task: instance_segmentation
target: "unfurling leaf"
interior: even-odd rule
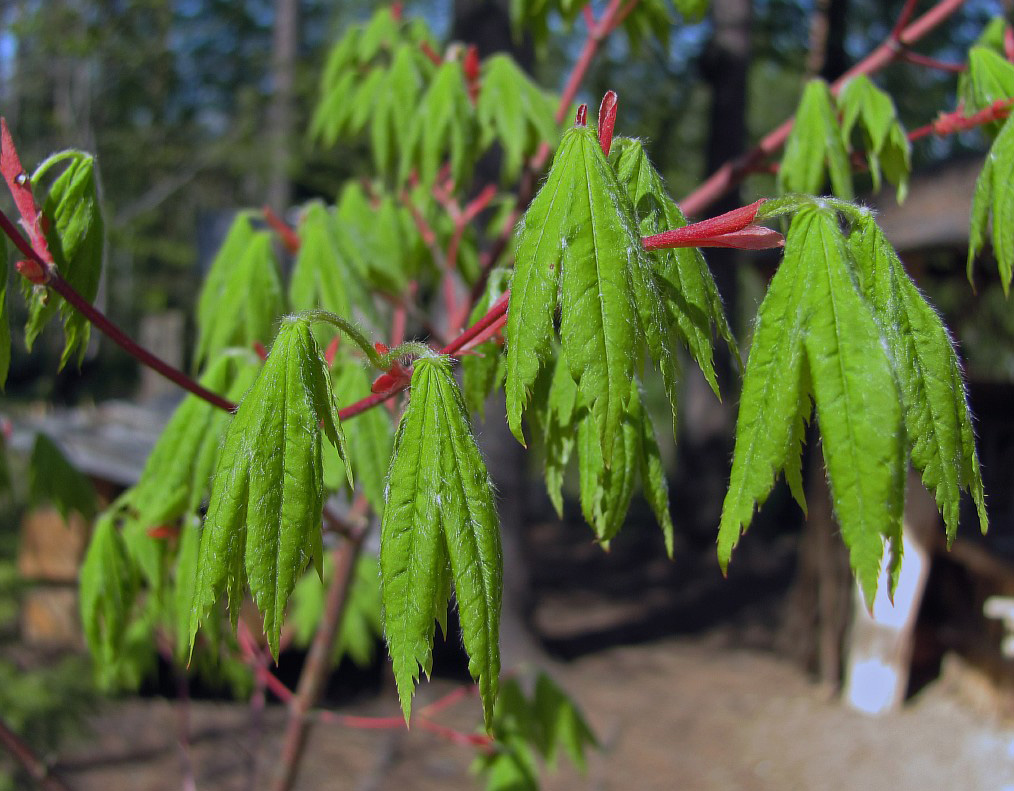
[[[94,655],[100,657],[103,665],[113,665],[118,659],[137,588],[137,580],[113,517],[108,515],[97,521],[80,573],[80,602],[82,622],[89,647]]]
[[[320,574],[322,558],[321,520],[323,505],[321,430],[344,457],[344,440],[331,391],[327,369],[306,320],[292,316],[284,320],[266,362],[239,407],[228,430],[215,472],[209,509],[202,531],[193,602],[190,614],[190,643],[191,651],[198,627],[220,592],[227,591],[234,623],[246,581],[262,616],[269,646],[277,660],[280,632],[286,603],[295,583],[312,558]]]
[[[929,491],[933,492],[946,527],[948,542],[953,541],[957,530],[961,489],[970,491],[977,508],[981,531],[985,532],[988,525],[983,488],[962,372],[950,335],[938,315],[906,273],[893,248],[871,216],[867,215],[865,221],[853,230],[848,239],[850,250],[859,270],[861,286],[887,336],[904,400],[905,425],[911,448],[911,460]]]
[[[825,172],[829,171],[832,191],[839,197],[850,201],[853,197],[851,168],[829,88],[824,80],[814,79],[807,84],[800,102],[778,174],[778,187],[781,192],[821,193],[825,182]]]
[[[636,300],[658,298],[656,293],[635,293],[635,287],[652,288],[649,266],[626,193],[603,154],[594,129],[577,126],[566,133],[546,182],[518,226],[507,333],[507,419],[513,433],[522,441],[521,418],[528,405],[535,380],[550,351],[558,288],[562,315],[560,331],[563,356],[594,417],[605,466],[612,464],[613,439],[620,426],[637,360],[646,343]]]
[[[743,385],[732,472],[719,533],[719,559],[724,569],[741,532],[751,521],[755,505],[763,502],[773,485],[775,475],[784,470],[797,490],[800,421],[809,415],[811,395],[816,405],[835,513],[850,551],[850,562],[869,602],[873,601],[886,540],[896,550],[900,546],[901,516],[904,499],[905,437],[897,380],[873,311],[857,289],[851,261],[835,213],[815,205],[798,212],[790,228],[783,261],[760,308]]]
[[[691,353],[713,390],[718,396],[718,385],[713,362],[712,332],[716,331],[727,344],[733,357],[739,359],[739,351],[726,317],[719,292],[700,250],[691,248],[654,250],[649,255],[653,268],[654,280],[663,299],[659,309],[663,311],[664,327],[674,327],[681,341]],[[638,219],[640,233],[644,236],[685,227],[688,221],[666,192],[663,181],[648,159],[641,141],[618,137],[614,141],[612,157],[620,182],[626,186]],[[675,358],[667,362],[660,358],[658,362],[671,402],[679,372]]]
[[[849,80],[838,97],[838,105],[842,112],[842,133],[845,146],[849,149],[852,130],[857,127],[862,131],[866,157],[872,178],[874,191],[880,191],[882,169],[890,182],[897,186],[897,201],[903,202],[907,193],[907,184],[911,166],[911,145],[898,119],[894,103],[890,96],[876,87],[866,75],[860,75]]]
[[[250,226],[251,213],[242,212],[237,215],[223,244],[213,262],[199,296],[197,316],[198,336],[195,363],[198,367],[225,349],[234,346],[249,349],[254,342],[266,343],[271,336],[271,330],[283,310],[283,294],[277,263],[273,252],[271,234],[266,231],[255,231]]]
[[[104,229],[94,170],[95,158],[78,151],[64,151],[50,157],[38,167],[31,180],[39,184],[52,167],[67,164],[52,185],[41,210],[51,222],[45,233],[48,248],[61,275],[87,302],[93,302],[97,294],[102,266]],[[61,369],[76,353],[79,365],[89,344],[90,325],[86,318],[58,296],[40,287],[33,288],[26,279],[23,286],[29,302],[29,316],[25,331],[26,346],[30,349],[35,339],[49,320],[59,309],[64,325],[65,344],[60,363]]]
[[[410,402],[396,433],[381,535],[381,584],[385,631],[406,722],[411,715],[411,701],[421,671],[430,674],[435,623],[446,615],[448,568],[454,589],[471,676],[478,680],[486,724],[490,729],[499,680],[499,625],[502,590],[502,564],[499,529],[491,483],[470,428],[466,409],[446,358],[417,359],[412,377]]]
[[[1014,120],[1008,118],[994,141],[975,186],[971,219],[968,256],[968,276],[971,281],[974,260],[984,246],[987,230],[990,225],[993,252],[998,264],[1001,283],[1005,294],[1009,292],[1010,285],[1014,271],[1014,191],[1010,184],[1010,176],[1014,171]]]

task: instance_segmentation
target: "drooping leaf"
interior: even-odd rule
[[[136,591],[137,581],[125,547],[117,530],[114,517],[107,515],[97,521],[81,568],[79,593],[82,623],[90,650],[104,664],[115,664],[119,657]]]
[[[838,105],[842,112],[842,131],[844,144],[848,149],[853,129],[858,127],[862,132],[866,156],[875,192],[880,190],[882,168],[889,181],[897,186],[897,198],[899,203],[904,201],[911,164],[911,147],[904,130],[900,125],[894,103],[890,96],[876,87],[866,75],[860,75],[849,80],[838,97]]]
[[[501,345],[493,338],[473,348],[473,353],[465,356],[461,359],[464,398],[470,410],[478,412],[480,417],[484,416],[485,401],[490,394],[502,385],[506,371]],[[490,273],[485,290],[470,314],[468,325],[472,325],[484,316],[491,306],[502,296],[509,284],[510,272],[502,268],[496,268]]]
[[[198,334],[195,363],[198,367],[228,347],[250,348],[255,341],[266,343],[271,336],[272,328],[284,309],[282,287],[269,231],[253,231],[249,226],[249,214],[241,213],[236,219],[212,265],[199,297],[197,318]]]
[[[871,608],[876,589],[886,541],[900,549],[905,488],[906,444],[900,393],[882,335],[870,307],[857,290],[836,214],[812,208],[797,216],[795,223],[804,224],[796,243],[801,245],[809,267],[808,318],[804,341],[835,514],[850,554],[850,563]]]
[[[398,428],[388,484],[388,497],[382,525],[380,564],[384,626],[406,722],[411,714],[411,701],[420,671],[430,673],[435,625],[439,609],[447,605],[444,591],[445,569],[449,561],[470,673],[478,680],[487,728],[491,727],[499,673],[499,623],[502,589],[502,564],[498,523],[488,474],[469,427],[466,409],[445,357],[417,360],[412,378],[410,403]]]
[[[739,351],[727,320],[717,287],[700,251],[694,248],[680,248],[671,250],[656,250],[649,253],[654,272],[654,279],[664,300],[662,304],[664,327],[673,327],[697,363],[715,393],[719,394],[713,359],[712,333],[714,328],[726,342],[733,356],[738,359]],[[640,234],[644,236],[683,227],[688,223],[680,208],[668,197],[661,178],[648,159],[641,141],[617,137],[613,142],[611,158],[621,184],[625,184],[638,217]],[[659,364],[672,402],[678,376],[677,361],[673,359],[667,364],[660,360]]]
[[[577,126],[565,134],[546,182],[519,224],[515,254],[515,270],[507,328],[507,415],[512,432],[523,441],[520,420],[528,404],[535,379],[549,351],[558,286],[562,286],[560,331],[563,354],[596,421],[605,466],[611,466],[613,437],[619,430],[637,358],[645,343],[635,299],[648,297],[643,294],[635,295],[632,269],[649,269],[627,196],[603,154],[593,129]]]
[[[740,536],[752,520],[755,507],[765,501],[779,472],[791,464],[798,466],[792,457],[799,449],[794,436],[800,408],[809,413],[810,401],[803,389],[807,378],[803,340],[809,309],[805,298],[812,276],[807,259],[807,252],[799,237],[808,235],[809,215],[800,214],[792,224],[786,243],[784,257],[758,310],[741,392],[731,476],[723,507],[718,539],[718,558],[724,571]]]
[[[176,409],[148,457],[137,484],[124,495],[124,503],[146,528],[173,521],[186,513],[195,513],[208,494],[223,437],[232,415],[189,393]],[[203,386],[233,401],[238,401],[251,385],[259,367],[253,352],[232,351],[218,356],[199,380]]]
[[[540,673],[536,682],[533,709],[542,733],[540,749],[550,766],[554,766],[558,752],[562,748],[576,767],[584,773],[586,766],[585,752],[588,747],[598,748],[598,741],[582,714],[570,697],[546,673]]]
[[[986,46],[974,46],[969,52],[969,71],[962,77],[959,94],[964,101],[966,112],[971,113],[984,109],[997,100],[1014,98],[1014,65],[1000,53]]]
[[[449,173],[458,189],[466,186],[474,158],[478,134],[474,109],[469,98],[461,62],[452,58],[439,66],[419,104],[418,109],[410,116],[402,118],[410,128],[401,148],[400,179],[403,183],[414,168],[423,184],[433,184],[444,161],[450,165]]]
[[[922,475],[923,482],[934,495],[945,524],[949,541],[953,541],[957,530],[961,490],[969,490],[977,507],[981,531],[985,532],[988,524],[983,488],[962,372],[952,340],[939,316],[908,276],[891,245],[869,214],[849,236],[849,248],[860,272],[862,289],[886,334],[902,391],[906,431],[911,447],[911,463]]]
[[[51,504],[56,507],[65,521],[70,519],[71,512],[77,512],[87,520],[92,519],[96,512],[96,494],[92,482],[71,464],[58,446],[46,434],[38,433],[36,437],[29,463],[29,503],[33,505]]]
[[[304,568],[312,558],[321,573],[321,517],[324,500],[322,478],[321,429],[344,456],[344,438],[338,420],[325,365],[306,320],[292,317],[284,319],[266,363],[240,405],[228,429],[216,469],[208,513],[202,530],[197,579],[191,611],[190,644],[192,650],[197,628],[224,588],[235,620],[244,583],[248,581],[255,602],[264,619],[264,628],[272,654],[277,658],[281,626],[287,599]]]
[[[993,252],[998,264],[1001,282],[1005,294],[1009,292],[1010,285],[1014,271],[1014,190],[1010,186],[1010,175],[1014,170],[1014,122],[1008,117],[995,139],[976,183],[973,199],[970,230],[968,260],[968,276],[971,281],[974,260],[982,250],[986,236],[987,223],[991,223],[991,236]]]
[[[517,178],[526,157],[533,155],[541,143],[555,145],[559,132],[554,116],[556,101],[536,85],[511,57],[501,54],[494,54],[483,62],[481,87],[475,112],[482,131],[481,147],[485,150],[495,139],[505,151],[501,177],[509,181]]]
[[[392,63],[373,98],[373,113],[370,122],[370,133],[371,149],[376,170],[382,175],[393,176],[398,163],[398,156],[407,144],[412,127],[411,122],[416,116],[417,105],[423,92],[424,85],[419,60],[421,56],[417,46],[405,43],[399,46],[394,55]]]
[[[66,164],[50,188],[41,210],[50,220],[46,233],[47,244],[59,272],[86,301],[93,302],[97,294],[102,266],[104,228],[94,170],[94,158],[79,151],[65,151],[53,155],[40,165],[32,177],[32,183],[40,183],[52,168]],[[61,369],[77,351],[78,364],[83,359],[90,335],[90,324],[84,317],[57,295],[41,287],[34,287],[25,280],[25,292],[29,302],[29,316],[25,331],[26,346],[30,349],[39,333],[58,310],[63,320],[65,344],[60,363]]]
[[[780,192],[821,193],[825,182],[825,173],[829,171],[832,190],[835,195],[848,201],[853,198],[851,168],[828,85],[821,79],[812,79],[805,87],[796,115],[793,127],[785,146],[785,151],[778,174],[778,187]]]
[[[550,381],[548,394],[544,400],[546,405],[543,413],[539,415],[540,431],[543,437],[545,452],[545,475],[547,491],[559,517],[563,519],[563,507],[562,484],[577,437],[577,388],[566,364],[557,355],[552,364],[552,372],[544,371],[540,378]]]
[[[372,203],[360,185],[354,183],[347,186],[341,194],[336,213],[339,248],[349,261],[363,276],[372,287],[390,294],[401,294],[408,282],[418,271],[420,263],[419,248],[420,238],[409,213],[389,195],[385,194]]]
[[[338,228],[327,208],[320,202],[313,202],[306,209],[299,228],[300,248],[294,263],[289,285],[289,306],[294,311],[321,308],[347,318],[352,318],[354,306],[367,305],[366,290],[359,273],[347,258],[340,242]]]

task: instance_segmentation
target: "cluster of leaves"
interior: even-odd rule
[[[961,489],[972,492],[983,532],[987,525],[983,490],[960,366],[948,332],[904,270],[870,213],[846,203],[795,198],[772,204],[768,211],[793,213],[782,262],[759,308],[744,379],[737,424],[733,466],[719,533],[719,559],[724,569],[741,534],[751,521],[755,506],[766,498],[778,473],[783,471],[794,497],[806,511],[801,476],[801,447],[813,402],[817,412],[835,514],[850,552],[851,565],[870,604],[875,596],[885,543],[891,547],[891,572],[899,568],[906,465],[910,459],[935,497],[952,541],[956,530]],[[837,209],[842,209],[852,227],[847,235],[842,232]]]
[[[504,684],[495,708],[492,731],[496,741],[493,751],[476,759],[472,770],[485,774],[487,791],[536,791],[539,787],[539,755],[550,768],[555,768],[559,753],[563,751],[577,768],[584,772],[586,765],[586,748],[599,746],[594,734],[567,694],[546,675],[540,673],[535,682],[534,694],[527,698],[518,682],[512,678]]]
[[[508,181],[518,176],[525,157],[533,154],[541,142],[553,143],[558,133],[554,115],[556,101],[540,89],[508,56],[494,55],[480,65],[473,51],[452,49],[443,56],[436,53],[434,37],[421,21],[401,21],[390,9],[382,8],[364,25],[351,27],[331,50],[321,81],[320,98],[309,133],[329,145],[341,138],[367,133],[377,173],[402,184],[412,175],[431,185],[445,162],[456,185],[465,186],[477,157],[498,142],[505,152],[503,175]]]
[[[844,200],[852,200],[854,196],[851,158],[854,142],[859,141],[876,190],[880,189],[882,174],[897,188],[898,202],[903,201],[907,193],[907,183],[910,170],[910,143],[898,119],[894,101],[865,75],[860,75],[848,81],[837,97],[833,96],[827,83],[820,79],[813,79],[806,85],[798,107],[792,131],[787,141],[778,173],[778,187],[781,192],[820,194],[828,175],[833,193]]]

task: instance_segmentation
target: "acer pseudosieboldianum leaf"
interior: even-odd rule
[[[778,187],[781,192],[821,193],[825,182],[825,172],[829,173],[832,190],[838,197],[850,201],[853,197],[851,167],[830,90],[826,82],[820,79],[813,79],[806,86],[798,107],[793,127],[785,146],[785,151],[778,174]]]
[[[268,231],[252,229],[250,222],[253,216],[251,212],[239,212],[212,264],[198,299],[197,317],[198,337],[194,365],[199,367],[228,347],[250,348],[254,342],[267,343],[271,336],[271,330],[283,310],[283,291],[271,235]]]
[[[793,219],[786,242],[784,258],[759,309],[743,384],[730,485],[724,503],[718,543],[719,559],[724,569],[742,530],[750,524],[755,506],[765,500],[779,471],[785,471],[796,496],[800,498],[799,461],[802,421],[809,416],[811,398],[815,402],[835,514],[850,552],[850,562],[869,603],[875,594],[886,539],[893,547],[892,563],[899,559],[906,442],[898,382],[872,309],[857,289],[845,241],[835,212],[816,205],[802,209]]]
[[[887,93],[881,90],[865,75],[858,75],[848,81],[838,97],[838,105],[842,113],[842,131],[844,143],[847,149],[851,149],[851,135],[854,128],[861,130],[866,159],[870,172],[875,192],[880,190],[882,172],[897,188],[897,199],[899,203],[903,202],[907,194],[909,173],[911,169],[911,145],[897,116],[897,111],[893,101]]]
[[[411,381],[411,399],[396,434],[382,527],[380,560],[384,627],[406,722],[411,715],[411,701],[421,671],[430,674],[436,621],[445,622],[449,593],[448,582],[453,581],[464,645],[469,657],[469,672],[478,682],[487,728],[491,727],[499,680],[499,625],[502,591],[502,564],[499,528],[490,479],[470,429],[466,408],[446,358],[417,359]]]
[[[41,183],[52,168],[66,165],[49,189],[42,211],[50,222],[45,234],[48,248],[61,275],[86,301],[91,302],[96,298],[101,273],[104,227],[96,185],[94,157],[79,151],[70,150],[54,154],[40,165],[32,177],[32,183]],[[29,304],[29,315],[25,330],[25,342],[30,351],[35,338],[58,310],[64,323],[65,346],[60,361],[61,369],[77,351],[78,364],[83,359],[90,335],[90,325],[86,318],[57,295],[24,280],[24,288]]]
[[[739,351],[727,320],[717,287],[700,250],[695,248],[656,249],[649,253],[655,282],[663,298],[659,308],[663,313],[664,327],[672,327],[694,358],[716,395],[719,391],[714,367],[712,337],[713,329],[726,342],[733,356],[738,359]],[[687,226],[687,219],[667,194],[661,177],[648,159],[640,140],[626,138],[614,138],[610,160],[616,169],[620,183],[625,185],[637,216],[642,237]],[[668,364],[660,359],[659,364],[667,391],[675,390],[675,380],[678,374],[677,362],[673,358]]]
[[[191,651],[199,624],[223,589],[227,591],[234,624],[246,582],[264,621],[264,630],[272,653],[277,660],[280,633],[286,603],[295,583],[312,558],[320,573],[322,558],[321,521],[323,502],[321,431],[345,457],[344,442],[326,366],[305,318],[284,318],[266,362],[240,405],[227,432],[215,472],[209,509],[202,531],[190,623]]]
[[[993,252],[997,262],[1004,294],[1008,294],[1014,270],[1014,191],[1010,185],[1010,174],[1014,172],[1014,120],[1008,117],[994,140],[975,185],[971,218],[968,257],[968,276],[971,281],[974,260],[984,247],[988,226],[990,230]]]
[[[651,280],[649,267],[627,194],[602,152],[594,128],[576,126],[565,134],[546,181],[519,225],[516,236],[515,265],[507,327],[507,419],[512,432],[522,441],[521,417],[528,405],[537,376],[550,353],[558,292],[562,315],[560,333],[563,356],[594,418],[605,465],[612,464],[612,438],[619,432],[634,373],[645,342],[637,300],[660,300]],[[637,293],[636,288],[650,289],[649,293]]]
[[[77,512],[87,520],[93,519],[97,509],[97,495],[92,481],[74,466],[66,457],[59,446],[45,434],[40,433],[36,435],[29,463],[29,503],[34,506],[49,505],[56,507],[65,521],[69,522],[72,512]]]
[[[857,265],[861,287],[886,334],[901,387],[912,464],[921,473],[924,484],[935,496],[938,508],[943,516],[949,542],[955,538],[958,523],[961,489],[970,491],[977,510],[981,529],[984,533],[988,527],[983,488],[962,372],[952,340],[942,321],[906,273],[893,248],[870,214],[864,214],[862,222],[854,227],[848,239],[850,251]]]
[[[100,657],[103,665],[112,665],[118,660],[137,589],[138,581],[112,514],[106,514],[97,520],[80,573],[80,608],[85,637],[94,656]]]

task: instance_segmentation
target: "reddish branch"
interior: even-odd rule
[[[15,733],[0,716],[0,743],[37,784],[46,791],[71,791],[65,782],[51,772],[49,767],[16,732]]]
[[[965,115],[961,109],[950,113],[942,113],[933,123],[915,129],[908,133],[908,140],[913,141],[931,135],[946,136],[971,129],[992,122],[1006,119],[1009,115],[1014,104],[1014,99],[1000,99],[995,101],[988,107],[971,115]]]
[[[782,146],[790,134],[794,119],[789,119],[762,139],[756,147],[722,166],[695,190],[680,202],[681,207],[687,215],[697,215],[741,181],[752,169]],[[958,10],[965,0],[943,0],[912,23],[892,35],[865,58],[845,73],[831,85],[832,91],[837,94],[849,79],[862,74],[871,74],[880,70],[897,58],[902,49],[916,42]],[[898,21],[905,23],[914,10],[915,2],[908,0]]]

